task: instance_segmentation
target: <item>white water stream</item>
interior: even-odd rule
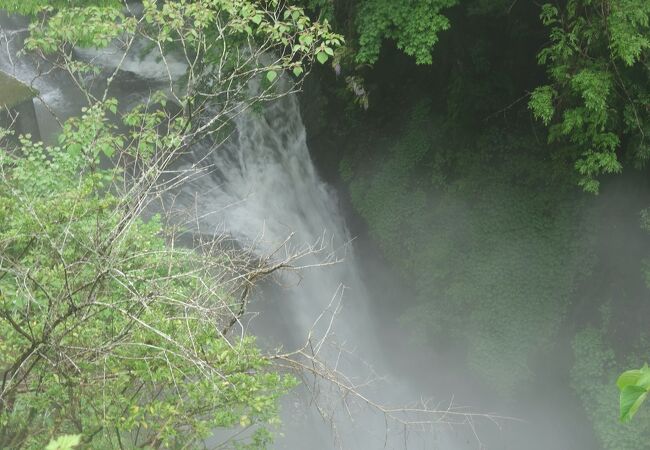
[[[195,179],[183,187],[177,200],[183,206],[195,207],[203,215],[195,230],[204,234],[228,232],[245,247],[254,243],[261,256],[269,254],[292,236],[286,248],[300,249],[313,244],[324,244],[324,251],[302,258],[299,263],[305,265],[318,265],[331,253],[344,260],[339,264],[311,268],[284,278],[282,288],[268,286],[256,295],[250,310],[263,312],[250,324],[264,346],[295,346],[301,344],[318,316],[327,309],[332,300],[342,298],[341,308],[331,332],[333,342],[352,350],[352,356],[341,358],[335,350],[323,351],[322,356],[359,381],[371,376],[371,370],[360,361],[361,357],[388,379],[361,391],[379,402],[404,404],[419,399],[419,393],[400,383],[400,371],[378,342],[370,301],[335,192],[320,179],[310,156],[297,98],[290,96],[268,105],[263,111],[250,111],[235,118],[236,131],[226,143],[216,148],[204,143],[196,146],[186,165],[202,161],[214,168],[209,174]],[[354,408],[349,412],[339,404],[334,414],[335,434],[331,429],[331,424],[319,417],[311,396],[299,388],[283,402],[284,437],[278,439],[276,447],[292,449],[329,449],[338,446],[351,449],[398,448],[441,448],[447,450],[478,447],[473,440],[467,445],[454,443],[446,429],[425,434],[404,434],[402,429],[390,430],[386,438],[386,424],[382,415],[370,409]],[[56,128],[47,109],[64,118],[76,113],[80,106],[78,95],[73,86],[55,75],[42,76],[29,60],[17,60],[15,54],[20,45],[22,21],[4,18],[0,23],[3,33],[11,38],[0,58],[0,68],[38,89],[45,104],[36,101],[38,120],[44,137],[51,136]],[[124,66],[129,72],[136,74],[140,81],[121,87],[115,96],[131,102],[139,87],[145,94],[162,71],[156,58],[131,56]],[[110,53],[85,50],[78,54],[111,66]],[[328,388],[322,385],[320,401],[327,406],[336,406],[327,398]],[[325,321],[317,331],[323,332],[329,322]]]
[[[311,245],[324,246],[323,251],[300,258],[296,264],[316,266],[283,278],[284,289],[270,287],[262,292],[251,305],[251,310],[263,311],[251,326],[266,345],[282,345],[286,348],[300,347],[321,313],[326,313],[314,331],[316,336],[323,336],[330,324],[329,318],[341,301],[341,307],[331,330],[331,343],[352,349],[352,355],[340,357],[333,347],[322,351],[319,355],[361,383],[372,373],[357,357],[361,357],[380,372],[387,369],[381,350],[377,346],[369,310],[369,298],[361,278],[348,231],[334,191],[320,179],[310,157],[297,97],[289,96],[270,104],[261,112],[250,111],[235,118],[236,130],[228,141],[218,148],[196,146],[192,163],[200,160],[216,168],[213,172],[184,186],[180,204],[195,205],[198,213],[215,212],[199,221],[200,232],[209,234],[227,232],[247,247],[253,243],[261,257],[281,248],[280,258],[285,248],[301,250]],[[287,399],[284,404],[285,437],[277,442],[279,448],[299,448],[307,442],[315,449],[332,449],[335,444],[328,425],[317,416],[311,397],[299,389],[300,394]],[[381,448],[384,440],[384,420],[368,411],[357,411],[347,418],[346,412],[331,402],[338,394],[329,391],[326,382],[320,382],[321,397],[316,399],[329,413],[335,412],[335,424],[343,448]],[[386,395],[386,384],[377,389],[362,389],[363,393],[382,401],[393,400],[394,394],[404,390],[397,386],[390,386],[391,395]],[[323,260],[330,260],[332,256],[342,262],[319,267]]]

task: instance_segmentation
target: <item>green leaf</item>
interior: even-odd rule
[[[71,450],[80,444],[81,435],[63,435],[51,441],[47,446],[45,450]]]
[[[316,56],[317,60],[322,64],[323,64],[328,61],[329,56],[324,52],[318,52]]]
[[[100,148],[103,154],[110,158],[114,155],[115,151],[115,149],[110,145],[105,145]]]
[[[641,370],[629,370],[620,375],[616,382],[618,388],[621,390],[628,386],[632,385],[636,385],[641,376]]]
[[[620,418],[621,422],[627,422],[632,419],[643,402],[647,398],[648,391],[642,387],[638,386],[626,386],[621,390],[620,399]]]
[[[557,94],[551,86],[543,86],[535,89],[531,95],[529,103],[529,107],[537,119],[541,119],[546,126],[549,125],[554,115],[554,108],[553,101]]]
[[[650,391],[650,369],[646,363],[641,369],[640,372],[640,376],[636,383],[636,385],[637,385],[644,388],[645,389]]]
[[[268,71],[266,76],[269,82],[273,82],[277,77],[278,75],[276,71],[272,70],[271,70],[269,71]]]
[[[310,35],[308,34],[304,34],[299,37],[299,41],[304,45],[308,46],[312,44],[313,42],[313,37]]]
[[[262,16],[258,14],[258,15],[253,16],[251,20],[256,24],[258,25],[260,24],[262,20]]]
[[[303,72],[303,71],[302,67],[296,66],[298,67],[294,67],[293,72],[296,77],[299,77]]]
[[[68,150],[69,154],[73,156],[77,156],[81,153],[82,149],[82,148],[81,144],[76,143],[68,146]]]

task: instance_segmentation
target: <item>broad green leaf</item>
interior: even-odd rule
[[[620,399],[620,420],[623,422],[627,422],[632,419],[643,402],[647,398],[648,391],[640,386],[626,386],[621,390]]]
[[[81,439],[81,435],[63,435],[51,441],[47,446],[45,450],[71,450],[80,444]]]
[[[104,154],[105,155],[110,158],[114,155],[115,151],[115,149],[110,145],[104,145],[106,146],[102,146],[101,150]]]
[[[327,61],[329,57],[328,56],[325,52],[318,52],[316,56],[317,60],[322,64],[323,64]]]
[[[303,71],[302,67],[297,66],[299,67],[294,67],[293,72],[296,77],[300,76],[303,72]]]
[[[82,149],[82,148],[81,144],[79,144],[75,143],[68,146],[68,152],[73,156],[77,156],[81,153]]]
[[[629,370],[620,375],[616,383],[619,390],[623,389],[627,386],[636,385],[641,376],[641,370]]]
[[[267,72],[267,75],[266,75],[269,82],[273,82],[277,77],[278,75],[276,71],[272,70],[271,70]]]

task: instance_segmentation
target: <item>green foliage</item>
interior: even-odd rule
[[[36,21],[30,28],[30,35],[26,41],[25,46],[27,50],[40,50],[47,54],[55,52],[63,43],[76,46],[104,48],[114,39],[125,32],[133,33],[136,22],[133,18],[128,19],[117,9],[104,7],[88,6],[90,7],[67,8],[61,9],[48,18],[46,27]]]
[[[108,154],[108,144],[117,152],[122,141],[97,112],[112,108],[112,102],[107,106],[97,105],[80,118],[67,123],[57,148],[23,140],[19,155],[4,151],[0,155],[0,336],[0,369],[3,375],[0,403],[0,447],[38,449],[45,447],[52,433],[82,433],[86,443],[97,449],[144,445],[165,446],[199,444],[217,428],[258,428],[250,440],[268,436],[268,426],[277,422],[277,398],[295,383],[293,379],[268,370],[268,361],[260,354],[251,338],[228,340],[217,330],[230,320],[223,312],[236,308],[216,270],[224,265],[225,257],[168,246],[169,232],[157,217],[147,221],[133,217],[129,206],[133,194],[118,191],[117,186],[126,186],[119,169],[97,170],[100,153]]]
[[[50,54],[57,53],[64,55],[67,69],[75,73],[96,72],[96,68],[75,59],[70,52],[71,47],[87,47],[104,48],[118,36],[126,43],[129,37],[136,37],[157,43],[163,53],[181,49],[189,57],[188,52],[194,54],[190,60],[205,67],[211,64],[221,67],[219,82],[242,73],[247,68],[252,75],[258,71],[266,73],[269,82],[273,82],[280,73],[286,70],[297,76],[304,74],[310,63],[315,60],[324,63],[343,42],[343,37],[332,32],[328,22],[312,21],[300,7],[284,6],[275,1],[261,3],[253,0],[234,0],[222,1],[202,0],[190,2],[158,1],[144,0],[142,21],[127,16],[122,10],[104,6],[69,7],[58,9],[47,7],[41,21],[30,25],[30,35],[26,42],[26,49]],[[259,52],[277,52],[279,58],[268,66],[256,58],[244,59],[236,46],[252,44],[259,46]],[[192,85],[219,87],[214,81],[193,80]],[[207,74],[197,68],[195,76]],[[216,76],[207,72],[208,78]]]
[[[638,164],[648,159],[650,151],[644,137],[650,127],[650,114],[646,106],[650,99],[650,73],[644,65],[650,53],[650,3],[644,0],[570,0],[562,10],[551,4],[544,4],[540,18],[549,30],[551,43],[538,54],[539,63],[547,68],[551,84],[536,89],[531,96],[530,107],[534,115],[549,126],[549,141],[566,141],[572,150],[576,168],[580,176],[579,184],[588,192],[597,192],[599,187],[598,176],[602,174],[619,173],[622,169],[622,163],[616,152],[622,149],[630,160]]]
[[[358,43],[359,47],[356,57],[358,62],[372,64],[376,62],[379,56],[383,39],[393,40],[398,48],[408,55],[414,57],[417,64],[432,64],[431,50],[438,40],[439,33],[449,28],[450,24],[448,19],[440,12],[455,5],[458,0],[410,0],[397,2],[390,0],[361,0],[356,18],[358,29]]]
[[[72,450],[81,443],[81,435],[64,435],[52,440],[47,446],[44,450]]]
[[[544,86],[536,89],[532,92],[529,106],[535,117],[542,120],[545,125],[549,125],[555,112],[553,106],[554,99],[557,94],[551,86]]]
[[[650,438],[650,414],[646,411],[639,411],[639,420],[634,423],[621,423],[616,416],[617,390],[615,385],[617,368],[616,355],[606,342],[607,331],[590,327],[576,334],[573,344],[575,359],[574,366],[571,371],[572,384],[582,402],[591,421],[597,438],[603,449],[608,450],[635,450],[644,447]],[[626,409],[627,413],[631,413],[631,409]],[[629,398],[626,394],[625,401]],[[621,416],[627,419],[627,415]]]
[[[355,167],[349,160],[341,166],[350,182],[350,192],[353,204],[367,222],[371,233],[388,257],[415,287],[419,304],[407,311],[404,318],[415,332],[434,346],[451,341],[464,344],[468,366],[502,394],[509,395],[534,375],[528,367],[528,358],[549,346],[566,312],[570,296],[581,275],[588,271],[591,263],[583,236],[579,195],[571,190],[571,171],[546,158],[546,149],[511,129],[506,133],[497,129],[486,130],[476,139],[462,139],[444,132],[442,123],[432,118],[425,106],[419,105],[413,112],[401,135],[381,158],[374,154],[375,164]],[[368,163],[362,153],[357,161]]]
[[[120,6],[122,0],[0,0],[0,8],[9,12],[14,12],[27,15],[33,15],[45,9],[50,9],[69,8],[90,6],[109,7],[116,8]]]
[[[650,391],[650,369],[646,364],[641,369],[635,370],[629,370],[621,374],[617,380],[616,384],[620,391],[620,405],[621,421],[624,422],[631,420],[634,416]]]
[[[645,2],[641,2],[633,0],[623,0],[616,2],[612,2],[610,6],[611,10],[608,19],[609,31],[611,35],[610,40],[610,47],[614,56],[618,57],[628,66],[632,66],[638,62],[650,47],[650,35],[647,33],[650,26],[650,6]]]

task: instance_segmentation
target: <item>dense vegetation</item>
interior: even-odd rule
[[[253,283],[292,261],[264,261],[215,237],[191,237],[198,231],[150,206],[192,175],[171,169],[173,161],[193,143],[226,129],[232,108],[242,109],[285,94],[285,88],[275,81],[284,70],[298,77],[315,59],[324,60],[342,40],[325,23],[313,22],[298,8],[247,1],[144,2],[138,16],[116,2],[7,2],[0,2],[2,9],[35,14],[23,49],[50,69],[68,75],[87,102],[78,116],[63,122],[55,146],[32,141],[30,135],[16,136],[13,127],[1,130],[0,175],[0,449],[68,449],[80,444],[90,449],[231,447],[260,449],[268,445],[278,425],[278,398],[295,384],[295,377],[272,366],[275,353],[263,353],[247,333],[236,331]],[[168,76],[169,87],[128,108],[109,95],[119,66],[107,75],[106,68],[74,57],[75,47],[105,48],[113,42],[124,55],[142,39],[164,59],[172,52],[185,58],[186,72],[181,81]],[[240,87],[261,79],[265,81],[258,91],[242,92]],[[197,120],[209,106],[215,108],[207,121]],[[278,59],[263,58],[273,50]],[[239,52],[247,42],[252,51]]]
[[[98,170],[96,156],[75,149],[98,148],[91,143],[109,138],[108,130],[100,124],[104,116],[93,111],[81,118],[84,127],[92,127],[102,131],[88,134],[88,129],[72,127],[58,148],[23,142],[20,155],[1,154],[0,196],[2,257],[0,366],[3,370],[0,444],[5,448],[43,448],[53,434],[80,434],[94,448],[118,448],[123,445],[169,446],[199,442],[215,428],[273,423],[276,418],[276,398],[293,384],[292,379],[264,369],[268,364],[250,338],[232,343],[215,336],[215,323],[226,330],[228,318],[219,310],[236,308],[235,299],[218,273],[222,265],[220,256],[169,247],[169,233],[157,217],[147,221],[131,217],[133,211],[117,193],[105,193],[106,187],[124,176],[117,170]],[[268,441],[268,431],[261,426],[251,440],[258,445]]]

